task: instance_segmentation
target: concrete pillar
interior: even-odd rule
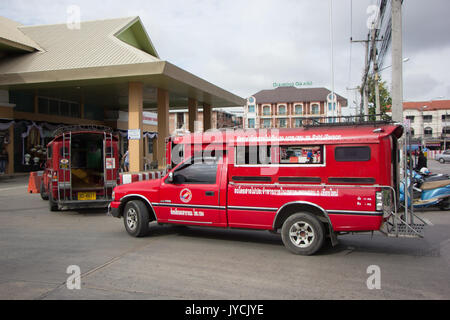
[[[129,168],[130,172],[138,172],[143,170],[143,156],[144,158],[143,149],[143,87],[142,83],[136,82],[129,82],[129,91],[128,120],[128,129],[140,129],[140,140],[129,140],[128,146],[130,167]]]
[[[191,132],[195,132],[195,124],[198,119],[198,115],[197,100],[195,99],[189,98],[188,101],[188,106],[189,122],[189,126],[188,130]]]
[[[167,90],[157,88],[157,104],[158,132],[156,154],[156,158],[158,162],[158,169],[164,169],[166,165],[166,157],[165,140],[169,135],[169,94]]]
[[[206,131],[212,128],[212,118],[211,116],[212,112],[212,108],[209,104],[203,103],[203,131]]]
[[[392,16],[392,38],[391,42],[392,52],[392,94],[391,92],[392,100],[392,121],[403,123],[403,75],[402,66],[403,62],[402,53],[402,4],[401,0],[393,0],[391,4]]]

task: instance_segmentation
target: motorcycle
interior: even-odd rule
[[[414,171],[412,172],[413,194],[413,208],[422,208],[437,207],[442,210],[450,210],[450,177],[447,175],[430,175],[426,177]],[[404,203],[405,195],[405,181],[400,182],[400,201]],[[407,192],[409,193],[410,182],[409,173],[406,183]],[[408,205],[411,205],[411,200],[410,196],[408,200]]]
[[[429,168],[423,168],[419,171],[421,172],[412,171],[415,173],[413,174],[415,178],[420,179],[422,178],[425,181],[431,181],[446,180],[450,179],[450,175],[448,174],[435,174],[431,173],[428,169]],[[409,174],[409,169],[408,172]]]

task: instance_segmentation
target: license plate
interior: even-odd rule
[[[96,192],[78,192],[78,200],[82,200],[80,201],[87,200],[96,200]]]

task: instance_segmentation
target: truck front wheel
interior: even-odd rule
[[[282,227],[281,234],[283,243],[288,250],[295,254],[304,255],[311,255],[318,251],[323,246],[325,232],[323,224],[314,216],[308,213],[296,213],[287,218]]]
[[[58,207],[57,203],[54,202],[53,197],[51,192],[49,192],[49,210],[53,212],[56,211],[58,211]]]
[[[124,222],[125,227],[127,232],[132,236],[137,237],[141,237],[147,235],[149,232],[149,225],[150,219],[148,210],[144,203],[138,200],[134,200],[126,203],[123,214]]]
[[[44,184],[45,183],[41,182],[40,189],[40,195],[43,201],[44,200],[49,200],[49,196],[48,193],[45,192]]]

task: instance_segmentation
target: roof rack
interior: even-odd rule
[[[99,125],[62,125],[55,129],[54,133],[53,131],[53,136],[56,137],[63,134],[64,133],[74,131],[82,131],[80,132],[86,131],[84,132],[91,131],[96,131],[101,132],[112,133],[113,129],[110,127]]]
[[[375,114],[371,115],[362,115],[346,116],[332,117],[328,117],[306,118],[301,120],[307,123],[302,124],[304,128],[313,127],[329,127],[338,126],[361,125],[381,125],[392,124],[395,122],[390,119],[389,120],[385,114]]]

